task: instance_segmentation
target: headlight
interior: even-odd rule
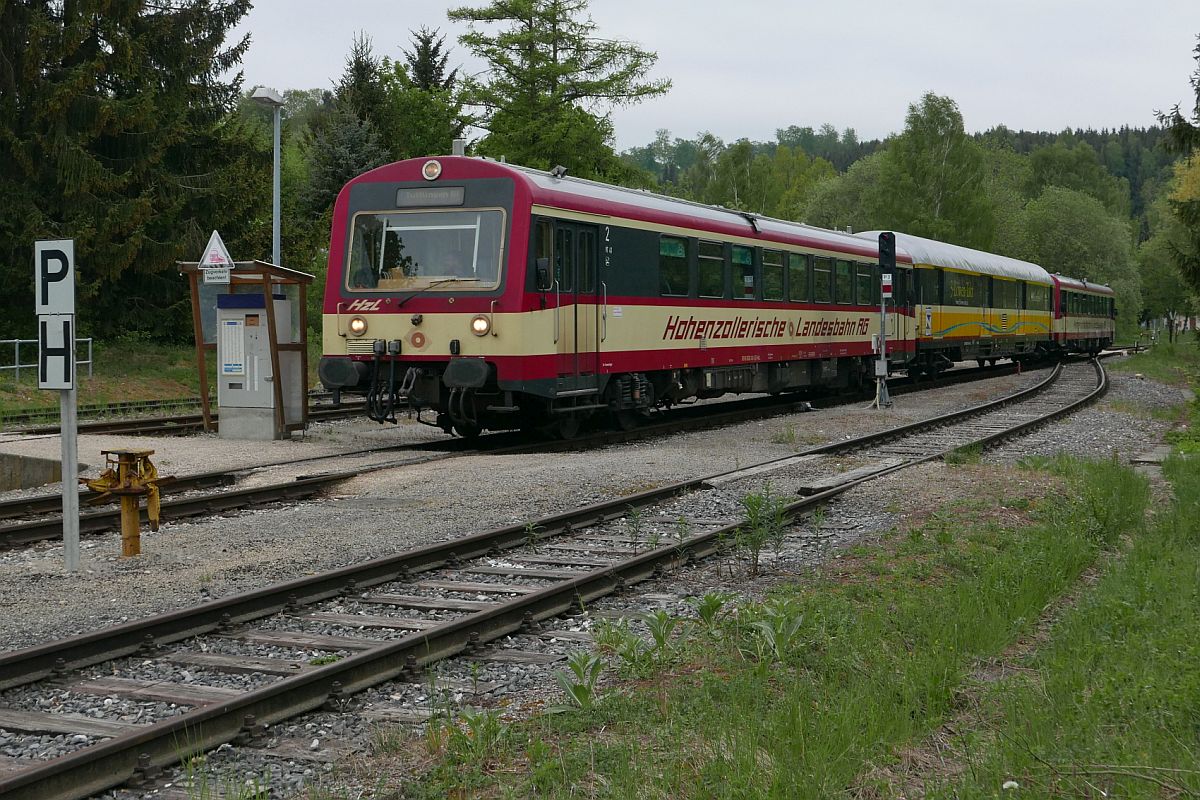
[[[473,334],[477,336],[483,336],[489,333],[491,326],[490,319],[484,315],[476,315],[471,321],[471,329]]]
[[[367,323],[366,319],[360,316],[355,316],[350,319],[348,325],[348,329],[351,334],[355,336],[362,336],[367,330]]]

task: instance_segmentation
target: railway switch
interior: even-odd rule
[[[156,452],[152,450],[111,450],[101,451],[106,460],[106,468],[97,479],[83,481],[93,491],[100,494],[88,503],[96,506],[115,496],[120,498],[121,512],[122,556],[129,557],[141,554],[139,497],[146,496],[146,514],[152,531],[158,531],[160,515],[159,477],[156,468],[148,457]]]

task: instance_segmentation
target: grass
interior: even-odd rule
[[[1106,367],[1115,372],[1138,373],[1150,379],[1176,386],[1194,386],[1200,376],[1200,343],[1188,336],[1174,343],[1158,343],[1145,352],[1136,354],[1124,359],[1107,362]]]
[[[1176,493],[1175,503],[1157,516],[1148,533],[1133,540],[1127,552],[1055,627],[1046,646],[1025,660],[1019,672],[988,687],[976,717],[985,722],[971,734],[969,768],[958,779],[942,781],[929,796],[951,798],[992,797],[1004,782],[1013,781],[1035,796],[1099,796],[1138,798],[1200,795],[1200,730],[1197,725],[1200,702],[1200,498],[1200,471],[1195,461],[1176,458],[1164,465]]]
[[[421,798],[464,794],[494,797],[766,797],[889,796],[887,770],[902,749],[920,742],[958,712],[971,673],[981,660],[994,658],[1033,627],[1045,608],[1074,587],[1080,575],[1103,553],[1140,534],[1150,496],[1145,480],[1113,462],[1083,463],[1062,459],[1040,463],[1043,486],[1069,488],[997,513],[998,502],[964,502],[878,544],[854,548],[814,580],[780,589],[764,604],[742,603],[734,610],[713,599],[697,601],[705,617],[675,624],[668,640],[666,620],[644,620],[653,636],[640,649],[660,656],[628,658],[630,626],[602,638],[610,665],[628,680],[619,689],[588,698],[592,707],[546,716],[512,727],[503,735],[511,748],[472,760],[446,753],[411,791]],[[1185,725],[1184,708],[1200,696],[1195,686],[1169,710]],[[1163,753],[1160,765],[1185,765],[1177,756]],[[1196,653],[1183,649],[1171,662]],[[1175,729],[1194,744],[1196,735]],[[1144,649],[1125,657],[1146,657]]]

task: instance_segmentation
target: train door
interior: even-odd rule
[[[555,275],[557,302],[555,339],[557,344],[558,394],[573,393],[585,394],[596,390],[599,334],[599,316],[596,298],[598,239],[596,226],[559,222],[555,234]]]

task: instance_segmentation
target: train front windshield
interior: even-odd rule
[[[350,239],[351,243],[346,273],[347,290],[354,291],[418,290],[443,283],[454,291],[488,290],[498,286],[503,249],[504,213],[501,209],[456,210],[366,212],[355,215]]]

